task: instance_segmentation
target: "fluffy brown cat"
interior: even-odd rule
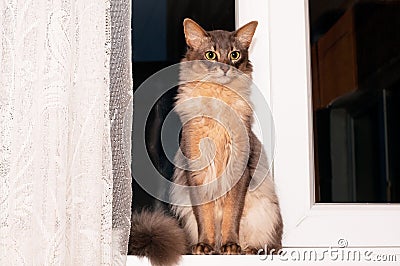
[[[183,62],[194,62],[190,64],[183,64],[181,68],[180,79],[184,84],[179,87],[176,105],[176,110],[182,121],[183,126],[182,130],[181,149],[186,158],[177,155],[176,165],[188,165],[186,170],[176,167],[173,180],[178,184],[192,186],[201,186],[209,183],[206,189],[191,190],[190,195],[185,195],[176,189],[171,192],[172,203],[189,196],[193,206],[173,206],[173,210],[186,230],[192,254],[256,254],[258,250],[265,247],[277,250],[281,248],[282,222],[278,201],[272,180],[268,174],[266,158],[260,143],[251,128],[253,113],[249,98],[252,67],[248,57],[248,50],[258,22],[250,22],[234,32],[218,30],[207,32],[191,19],[185,19],[184,29],[188,50]],[[261,184],[253,191],[248,189],[257,164],[262,171]]]
[[[190,190],[173,187],[171,193],[172,210],[182,226],[183,230],[171,218],[159,211],[133,214],[129,254],[147,256],[154,265],[171,265],[179,261],[179,254],[187,252],[194,254],[257,254],[257,250],[265,248],[279,250],[281,246],[282,230],[283,225],[278,200],[268,166],[267,159],[260,142],[252,131],[253,110],[249,99],[250,93],[252,66],[248,57],[248,50],[258,22],[251,22],[233,32],[219,30],[206,31],[191,19],[184,19],[184,31],[188,48],[186,55],[182,62],[180,77],[181,84],[178,90],[175,110],[179,115],[183,125],[180,145],[182,153],[178,152],[175,161],[176,167],[173,179],[176,184],[195,189]]]

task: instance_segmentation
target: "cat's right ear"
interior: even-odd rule
[[[249,48],[251,42],[257,26],[258,24],[258,22],[256,21],[252,21],[243,26],[237,30],[236,29],[235,36],[243,46],[247,49]]]
[[[200,46],[203,39],[208,36],[206,32],[202,27],[192,20],[188,18],[186,18],[183,23],[184,27],[184,32],[187,45],[192,48],[197,48]]]

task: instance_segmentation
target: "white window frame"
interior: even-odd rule
[[[400,204],[329,204],[315,203],[314,165],[313,144],[310,58],[308,0],[236,0],[236,25],[240,26],[252,20],[257,20],[259,24],[254,38],[250,57],[254,66],[253,80],[262,92],[272,111],[274,119],[276,144],[274,162],[274,176],[281,206],[284,223],[284,247],[292,249],[305,248],[314,248],[324,251],[324,249],[337,246],[340,239],[345,239],[350,247],[362,250],[371,250],[379,254],[395,254],[398,262],[400,261]],[[235,265],[272,265],[281,264],[280,259],[263,261],[256,256],[185,256],[179,265],[220,265],[224,264]],[[146,259],[142,260],[134,256],[128,256],[128,265],[150,265]],[[331,265],[339,261],[320,261],[320,265]],[[352,261],[340,261],[340,265],[350,264]]]
[[[400,248],[400,204],[327,204],[315,203],[314,166],[312,116],[309,29],[308,0],[269,0],[268,25],[269,34],[270,70],[270,92],[272,111],[275,123],[276,147],[274,165],[274,174],[282,209],[285,228],[284,233],[284,246],[291,247],[327,247],[337,244],[338,239],[346,239],[349,245],[353,247],[378,248]],[[239,12],[247,8],[244,3]]]

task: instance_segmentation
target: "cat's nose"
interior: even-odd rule
[[[230,68],[230,66],[225,64],[223,65],[221,65],[221,69],[224,73],[225,75],[227,73]]]

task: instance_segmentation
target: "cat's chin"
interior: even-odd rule
[[[216,77],[212,79],[213,81],[214,82],[218,84],[225,85],[231,83],[233,79],[231,77],[225,76],[219,76],[221,77]]]

